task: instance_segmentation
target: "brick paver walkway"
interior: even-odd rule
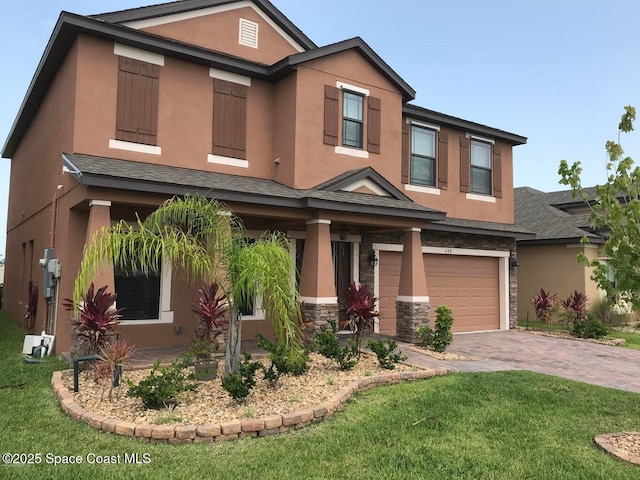
[[[408,362],[425,367],[445,366],[451,370],[465,372],[513,370],[529,370],[602,386],[640,393],[640,351],[568,339],[563,339],[517,331],[492,332],[455,335],[453,343],[447,351],[470,357],[478,358],[476,361],[440,361],[431,357],[405,349],[404,353],[409,356]]]

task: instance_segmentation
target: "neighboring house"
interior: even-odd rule
[[[416,92],[359,37],[319,48],[268,1],[185,0],[87,17],[62,12],[3,150],[3,157],[12,158],[7,245],[6,309],[16,319],[24,318],[30,282],[43,282],[38,260],[45,248],[53,248],[62,268],[53,289],[43,289],[51,298],[41,300],[34,329],[56,331],[58,351],[70,349],[69,313],[62,308],[62,300],[71,296],[84,245],[100,227],[146,215],[170,196],[196,192],[224,201],[242,220],[251,234],[281,229],[291,237],[291,252],[300,270],[299,288],[307,318],[319,324],[338,317],[338,297],[351,280],[368,283],[379,298],[380,320],[377,331],[414,340],[416,326],[428,320],[430,308],[445,303],[453,308],[455,332],[506,329],[516,321],[515,273],[510,267],[521,229],[514,225],[512,147],[526,143],[525,137],[409,104]],[[95,282],[114,286],[124,312],[121,333],[140,347],[180,345],[193,335],[195,320],[190,310],[194,289],[182,282],[166,263],[159,278],[104,275]],[[245,338],[268,331],[258,300],[243,314]]]
[[[530,300],[542,289],[558,294],[558,299],[565,299],[576,290],[585,293],[591,301],[605,295],[591,278],[592,269],[577,263],[577,254],[584,253],[591,261],[598,258],[605,239],[591,228],[588,221],[590,207],[581,198],[574,198],[571,191],[543,192],[527,187],[515,188],[515,214],[517,224],[536,234],[534,238],[522,239],[517,241],[518,281],[518,319],[521,324],[528,318],[535,319],[535,312]],[[584,189],[589,199],[595,199],[595,187]],[[588,243],[580,243],[584,237],[588,239]]]

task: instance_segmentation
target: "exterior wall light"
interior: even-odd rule
[[[378,263],[378,259],[374,250],[369,254],[368,258],[368,262],[371,267],[375,268],[375,267]]]
[[[344,223],[338,231],[340,240],[345,241],[347,240],[350,232]]]
[[[519,266],[519,264],[516,258],[514,257],[512,257],[510,261],[510,265],[511,269],[516,270]]]

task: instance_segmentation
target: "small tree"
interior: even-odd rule
[[[578,257],[579,263],[593,268],[592,278],[609,297],[615,297],[620,293],[624,294],[632,303],[636,311],[640,306],[640,222],[640,167],[636,167],[631,157],[625,156],[620,141],[621,134],[632,132],[636,114],[635,108],[627,105],[618,127],[618,141],[606,141],[607,160],[606,169],[608,175],[606,183],[596,186],[595,202],[584,193],[581,181],[582,168],[578,161],[569,166],[566,160],[562,160],[558,172],[561,177],[560,183],[572,187],[574,198],[580,198],[592,208],[589,217],[590,226],[599,231],[607,231],[607,236],[601,256],[608,258],[606,263],[595,260],[589,260],[582,252]],[[610,270],[615,275],[615,285],[609,278]],[[585,236],[583,243],[589,242]]]

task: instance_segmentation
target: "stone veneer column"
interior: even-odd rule
[[[396,336],[401,340],[415,343],[418,339],[416,331],[419,326],[429,323],[430,308],[421,242],[421,228],[407,228],[404,235],[403,250],[398,295],[396,302]]]
[[[303,302],[303,313],[306,320],[312,322],[315,331],[324,325],[328,325],[330,320],[338,321],[338,304],[334,281],[330,231],[331,220],[322,219],[314,219],[306,222],[306,234],[300,279],[300,295]]]

